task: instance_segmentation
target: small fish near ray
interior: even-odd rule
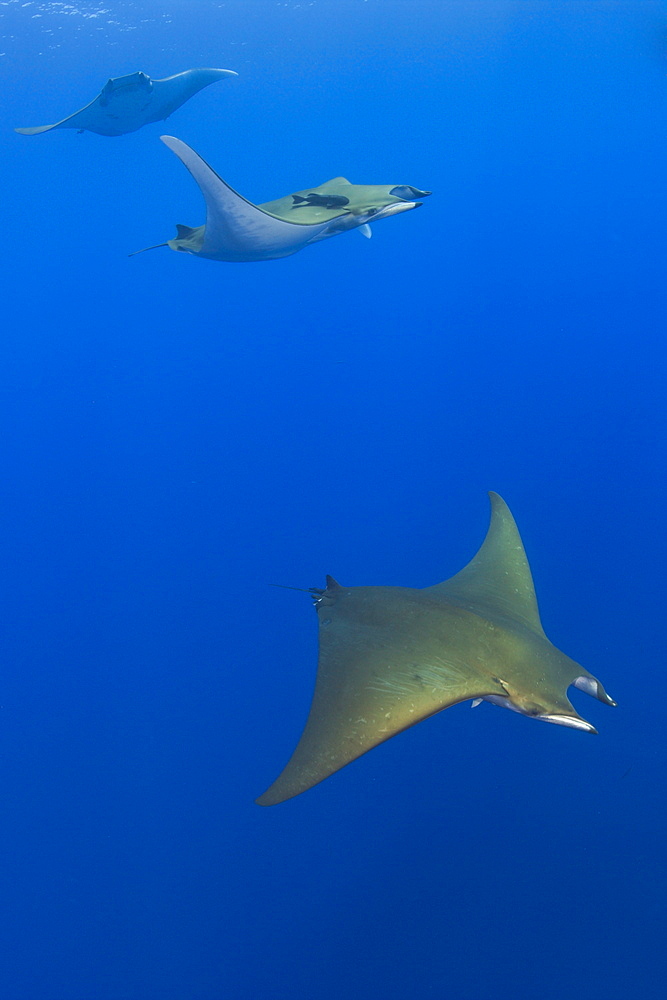
[[[256,803],[266,806],[283,802],[310,788],[392,736],[459,702],[484,700],[533,718],[595,733],[596,729],[576,712],[566,696],[571,684],[608,705],[616,705],[595,677],[551,644],[542,628],[530,569],[515,521],[502,498],[491,492],[491,521],[485,540],[473,560],[450,580],[424,589],[373,586],[347,588],[328,576],[325,590],[311,589],[319,621],[319,660],[315,690],[305,729],[285,769]]]
[[[358,227],[365,237],[371,236],[369,223],[419,207],[422,203],[417,200],[432,193],[406,185],[353,185],[341,176],[317,187],[305,189],[267,203],[255,205],[236,192],[187,144],[171,136],[161,136],[162,140],[181,160],[199,186],[206,203],[206,224],[198,227],[178,225],[176,238],[147,249],[164,246],[214,261],[247,262],[277,259],[291,255],[311,244]]]
[[[107,136],[118,136],[135,131],[150,123],[165,120],[199,91],[221,79],[238,75],[234,70],[202,68],[188,70],[166,78],[154,80],[142,72],[110,79],[96,98],[82,109],[55,124],[42,126],[15,129],[19,134],[34,135],[60,128],[88,131]]]

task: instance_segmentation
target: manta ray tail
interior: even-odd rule
[[[165,243],[155,245],[137,250],[127,255],[130,257],[146,251],[154,249],[168,246],[168,242],[163,242]]]

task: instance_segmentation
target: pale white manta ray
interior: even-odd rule
[[[355,185],[340,176],[317,187],[304,189],[271,202],[255,205],[236,192],[187,144],[172,136],[161,136],[162,140],[183,162],[199,186],[206,203],[206,224],[198,227],[177,226],[177,238],[145,249],[167,246],[174,250],[217,261],[244,262],[276,259],[288,256],[311,244],[358,227],[367,238],[371,236],[370,223],[419,207],[420,199],[432,193],[407,185]]]
[[[167,119],[171,114],[202,89],[221,79],[238,75],[234,70],[202,68],[187,70],[167,78],[154,80],[142,72],[135,73],[109,80],[96,98],[83,108],[59,122],[49,125],[14,129],[20,134],[35,135],[55,129],[64,128],[95,132],[100,135],[117,136],[138,130],[146,124]]]

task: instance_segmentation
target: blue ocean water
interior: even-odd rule
[[[436,0],[142,0],[2,1],[0,8],[3,330],[0,342],[2,601],[0,708],[0,1000],[395,1000],[543,1000],[657,998],[665,989],[665,498],[667,2]],[[488,489],[502,493],[517,518],[533,570],[544,627],[553,642],[600,678],[620,706],[611,710],[575,691],[571,699],[601,735],[540,724],[490,706],[458,705],[391,740],[298,798],[265,810],[253,804],[286,763],[308,712],[317,659],[317,621],[307,596],[268,585],[323,586],[326,572],[346,583],[427,586],[456,573],[475,553],[488,525]],[[205,208],[195,183],[157,137],[164,132],[185,140],[250,201],[263,202],[341,174],[356,183],[409,184],[435,192],[420,210],[378,223],[370,242],[350,232],[273,263],[217,264],[161,249],[130,258],[128,253],[173,237],[175,222],[201,225]],[[230,67],[240,75],[202,91],[167,121],[118,138],[61,130],[27,139],[12,128],[56,121],[91,101],[108,78],[139,70],[159,78],[194,66]]]

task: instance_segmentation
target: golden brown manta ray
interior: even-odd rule
[[[319,660],[315,691],[306,725],[295,751],[280,776],[257,801],[260,805],[274,805],[304,792],[377,745],[435,713],[465,700],[484,700],[537,719],[596,733],[596,729],[576,712],[566,695],[571,684],[609,705],[616,705],[595,677],[552,645],[542,629],[530,569],[514,518],[502,498],[491,492],[491,521],[486,538],[474,559],[452,579],[424,589],[393,587],[343,587],[328,575],[326,590],[312,589],[319,621]]]

